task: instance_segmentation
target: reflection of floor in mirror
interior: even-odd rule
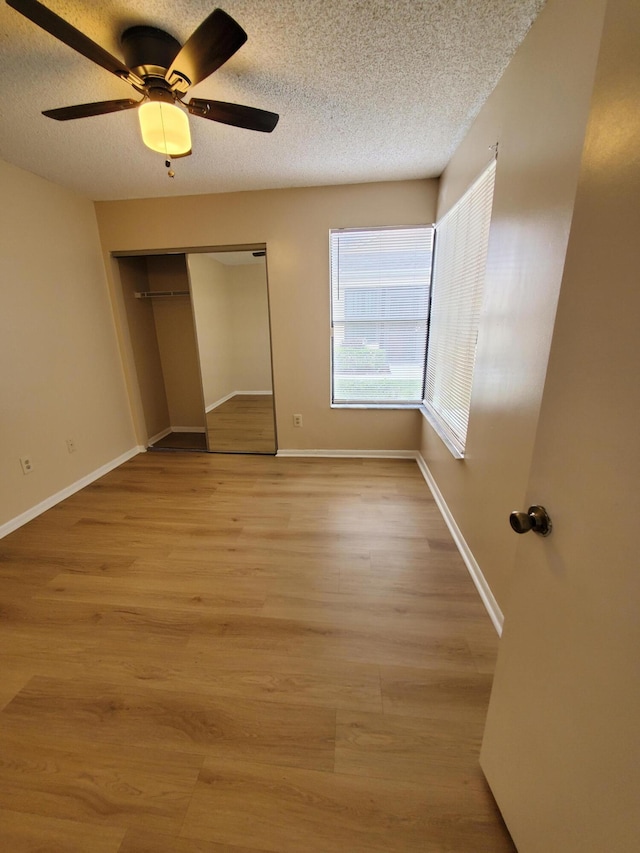
[[[148,447],[148,450],[177,450],[206,451],[206,433],[182,432],[172,432]]]
[[[210,450],[222,452],[238,452],[275,454],[276,448],[273,403],[273,396],[265,394],[261,395],[239,394],[207,413],[207,429]]]

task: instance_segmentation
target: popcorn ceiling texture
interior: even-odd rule
[[[0,158],[97,200],[149,197],[434,177],[440,174],[542,7],[545,0],[219,0],[223,8],[248,32],[248,41],[226,64],[187,95],[236,102],[280,113],[280,122],[272,134],[257,133],[190,117],[194,155],[175,162],[176,179],[167,178],[162,155],[151,153],[141,142],[135,110],[63,123],[42,117],[41,110],[114,98],[137,97],[131,88],[34,25],[4,3],[0,7]],[[119,35],[128,26],[145,23],[165,29],[183,43],[215,6],[215,0],[45,0],[45,5],[120,58]]]

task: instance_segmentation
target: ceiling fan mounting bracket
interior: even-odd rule
[[[149,100],[153,101],[169,103],[173,103],[177,100],[175,93],[173,93],[164,80],[156,80],[147,81],[147,84],[146,94]]]

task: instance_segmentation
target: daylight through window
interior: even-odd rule
[[[458,457],[464,456],[469,417],[477,340],[484,285],[496,165],[495,159],[462,197],[435,226],[365,229],[343,229],[330,231],[332,355],[332,404],[338,406],[419,406],[452,453]]]
[[[484,286],[496,164],[495,159],[456,204],[436,225],[436,235],[425,390],[425,407],[431,423],[456,456],[464,455],[469,418],[477,338]]]
[[[433,235],[433,227],[334,230],[330,233],[332,345],[332,403],[340,405],[415,405],[421,402],[423,394]]]

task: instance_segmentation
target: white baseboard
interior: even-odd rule
[[[279,449],[275,455],[279,457],[310,457],[333,458],[391,458],[416,459],[416,451],[404,450],[359,450],[333,449]]]
[[[205,407],[205,412],[208,413],[218,407],[236,395],[237,391],[233,391],[217,400],[213,403]]]
[[[49,509],[82,489],[146,449],[139,446],[137,446],[114,459],[51,496],[0,526],[0,539],[32,520]]]
[[[235,390],[211,404],[205,407],[205,412],[208,413],[235,396],[240,395],[250,395],[254,396],[261,395],[273,395],[273,390],[243,391]]]
[[[174,426],[172,425],[169,431],[170,432],[196,433],[200,433],[204,434],[206,432],[206,428],[203,426]]]
[[[173,428],[169,427],[156,434],[148,439],[148,445],[152,445],[163,438],[170,434]]]
[[[497,633],[501,637],[504,618],[503,614],[471,550],[463,536],[422,455],[417,452],[416,457],[418,466],[432,494],[473,581]]]

